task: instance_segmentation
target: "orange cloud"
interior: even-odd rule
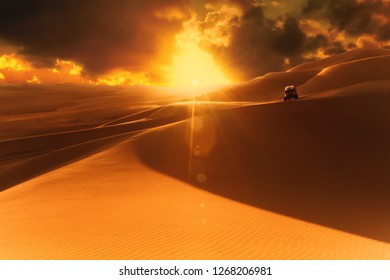
[[[32,78],[26,81],[27,83],[34,84],[40,84],[41,82],[38,78],[37,76],[33,76]]]
[[[0,70],[4,70],[17,71],[25,71],[29,69],[30,67],[30,65],[20,58],[18,57],[13,53],[9,54],[3,54],[0,58]]]
[[[385,45],[390,42],[383,42],[376,40],[377,39],[373,36],[367,35],[362,35],[364,36],[360,36],[356,41],[356,46],[360,48],[364,47],[375,48],[379,48]]]
[[[301,19],[299,23],[300,27],[304,33],[305,32],[308,36],[315,36],[319,34],[327,34],[328,30],[327,25],[318,21],[310,19]]]
[[[206,16],[204,21],[199,23],[199,26],[203,33],[202,35],[202,39],[216,46],[221,47],[229,47],[232,37],[233,30],[241,25],[240,20],[243,14],[242,8],[238,5],[226,4],[218,6],[209,4],[207,4],[206,7],[209,11]]]
[[[83,68],[83,67],[71,61],[66,61],[58,59],[57,58],[55,68],[53,68],[53,72],[56,73],[65,73],[74,76],[80,76],[82,72]]]
[[[25,59],[25,58],[14,53],[0,55],[0,65],[1,75],[0,79],[4,82],[13,84],[18,83],[80,83],[85,82],[86,78],[82,76],[82,67],[74,62],[70,61],[57,60],[54,68],[47,68],[49,67],[40,68],[34,67],[32,63]]]
[[[22,52],[33,64],[53,68],[52,73],[59,71],[56,67],[58,59],[75,62],[83,67],[82,75],[89,75],[93,81],[117,68],[134,73],[147,72],[156,84],[166,82],[162,68],[170,64],[175,48],[175,36],[182,31],[182,24],[190,18],[191,1],[187,0],[120,1],[98,1],[56,0],[54,6],[50,1],[36,0],[33,5],[27,1],[3,0],[0,11],[0,40],[4,40]],[[75,69],[74,77],[78,76],[78,70]],[[37,76],[43,83],[43,77]]]
[[[147,73],[132,73],[128,71],[118,70],[113,70],[106,74],[104,74],[94,77],[90,77],[83,74],[83,67],[75,62],[74,61],[57,59],[54,67],[44,67],[38,68],[33,66],[33,64],[21,56],[17,55],[14,53],[0,55],[0,79],[2,83],[16,84],[27,83],[42,83],[49,84],[68,83],[85,84],[108,85],[112,86],[119,85],[129,86],[137,84],[151,85],[152,83],[150,78]]]
[[[104,75],[100,76],[96,81],[90,81],[98,85],[104,85],[115,86],[119,85],[124,86],[130,86],[138,84],[149,85],[153,84],[152,83],[147,73],[133,73],[126,71],[116,70]]]

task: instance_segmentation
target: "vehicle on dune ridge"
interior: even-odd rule
[[[298,94],[295,86],[293,85],[289,85],[291,86],[286,86],[284,92],[284,101],[286,101],[291,98],[299,99],[298,98]]]

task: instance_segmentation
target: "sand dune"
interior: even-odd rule
[[[352,61],[388,55],[390,54],[390,49],[365,48],[353,50],[352,51],[336,55],[320,60],[313,62],[304,63],[293,68],[287,72],[301,72],[313,70],[321,70],[325,68],[347,62]]]
[[[183,99],[183,92],[170,92],[166,89],[146,88],[141,86],[128,88],[120,87],[61,85],[26,85],[24,86],[10,86],[0,87],[0,97],[2,101],[0,105],[0,140],[46,134],[88,128],[93,128],[127,116],[131,116],[137,113]]]
[[[301,92],[309,93],[318,92],[323,92],[327,90],[336,89],[355,84],[372,81],[390,80],[390,73],[389,69],[390,61],[390,53],[389,55],[362,59],[352,61],[325,68],[318,74],[300,87]]]
[[[90,97],[91,89],[65,91],[56,102],[48,92],[59,92],[58,88],[13,89],[3,88],[0,94],[16,106],[1,114],[1,119],[20,118],[0,127],[0,191],[0,259],[390,259],[390,152],[390,110],[389,50],[366,49],[354,51],[297,67],[286,73],[272,73],[245,83],[198,97],[196,102],[176,102],[183,99],[183,95],[165,95],[161,92],[144,96],[140,94],[133,96],[125,89],[100,88],[98,99]],[[301,98],[297,101],[282,102],[283,87],[287,84],[296,84]],[[13,94],[16,90],[26,91],[30,101],[23,105]],[[46,97],[28,105],[43,89]],[[81,119],[74,123],[74,114]]]
[[[346,258],[389,258],[389,245],[387,244],[284,216],[217,196],[166,175],[153,171],[138,160],[136,148],[132,142],[128,142],[19,185],[2,193],[0,213],[2,227],[0,231],[2,249],[0,253],[0,258],[47,259],[228,259],[306,259],[317,258],[321,259]],[[150,134],[162,133],[165,129],[161,129]]]
[[[390,193],[388,187],[390,180],[390,151],[387,147],[390,140],[390,132],[388,128],[390,97],[370,95],[355,100],[349,97],[325,100],[308,100],[301,102],[284,104],[280,103],[246,107],[204,117],[194,119],[193,156],[188,156],[188,133],[191,123],[177,125],[155,134],[151,134],[139,143],[141,157],[147,164],[160,171],[185,181],[187,180],[188,162],[192,162],[192,182],[203,189],[262,208],[357,234],[390,242],[390,225],[387,221],[390,213]],[[196,183],[197,176],[208,176],[205,183]]]
[[[283,73],[270,73],[245,83],[205,95],[202,99],[209,100],[248,101],[267,102],[271,102],[280,101],[283,97],[283,90],[286,85],[294,84],[298,89],[301,96],[309,96],[316,93],[364,82],[386,80],[390,79],[388,70],[390,55],[390,50],[384,49],[359,49],[350,52],[330,57],[319,61],[303,64]]]
[[[186,119],[191,113],[191,108],[194,107],[194,115],[200,115],[236,107],[241,107],[246,105],[242,103],[227,102],[201,102],[180,102],[144,111],[119,119],[122,122],[118,124],[114,121],[99,127],[79,130],[12,139],[0,141],[0,147],[2,152],[0,156],[0,190],[4,190],[26,180],[88,155],[114,143],[118,143],[118,139],[124,140],[130,136],[151,128],[173,123]]]

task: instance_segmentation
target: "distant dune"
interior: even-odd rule
[[[360,49],[315,62],[303,64],[283,73],[273,73],[197,97],[195,101],[183,101],[183,96],[154,88],[130,90],[125,88],[63,86],[1,87],[0,165],[0,259],[390,259],[390,71],[390,50],[376,49]],[[283,89],[288,84],[297,85],[299,100],[283,102]]]
[[[352,51],[336,55],[320,60],[313,62],[305,63],[295,67],[287,72],[303,72],[313,70],[321,70],[325,68],[347,62],[352,61],[358,61],[362,59],[369,58],[379,57],[389,55],[390,53],[389,49],[364,48],[353,50]]]
[[[283,89],[286,85],[293,84],[297,86],[300,93],[305,97],[314,93],[323,92],[327,90],[334,89],[365,82],[390,81],[389,63],[390,57],[390,50],[386,49],[358,49],[353,51],[341,54],[318,61],[303,64],[283,73],[270,73],[239,85],[233,86],[229,89],[214,92],[203,97],[204,100],[244,101],[279,102],[283,96]]]

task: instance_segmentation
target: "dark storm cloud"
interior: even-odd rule
[[[226,48],[219,47],[218,54],[221,60],[228,64],[228,69],[232,69],[233,75],[237,77],[241,80],[246,80],[267,72],[280,70],[281,66],[284,62],[284,56],[285,48],[277,43],[283,40],[282,38],[289,35],[282,29],[272,30],[275,23],[265,18],[262,7],[252,7],[245,10],[241,20],[241,24],[232,30],[230,45]],[[298,40],[294,40],[292,49],[290,53],[295,49],[300,47],[300,35]],[[276,46],[279,50],[273,50]],[[276,53],[279,51],[283,53],[280,54]]]
[[[211,43],[204,42],[203,46],[213,52],[220,62],[221,60],[227,68],[231,69],[232,75],[241,80],[246,80],[273,71],[280,71],[292,66],[291,64],[298,64],[305,61],[303,54],[309,52],[315,52],[318,48],[327,46],[328,42],[327,38],[323,35],[311,36],[306,35],[301,29],[299,24],[299,20],[296,16],[289,14],[282,15],[274,19],[270,19],[265,16],[263,6],[253,1],[235,1],[231,0],[224,3],[234,4],[240,6],[243,13],[239,20],[239,24],[234,23],[230,28],[231,36],[229,46],[222,46]],[[207,16],[206,21],[201,27],[207,26]],[[290,63],[286,66],[286,57]]]
[[[384,40],[382,41],[390,40],[390,22],[387,22],[387,23],[383,25],[378,30],[377,29],[375,33],[376,35],[378,40]],[[388,9],[389,13],[388,11],[387,17],[390,21],[390,9]]]
[[[325,48],[329,45],[329,41],[327,37],[325,35],[321,34],[317,34],[317,35],[311,37],[307,37],[305,47],[305,51],[310,52],[316,51],[317,49],[321,48]]]
[[[335,42],[334,42],[325,50],[324,54],[329,55],[334,55],[342,53],[346,51],[346,50],[342,44],[341,42],[337,41]]]
[[[343,30],[348,37],[354,36],[355,40],[362,35],[374,35],[377,41],[384,41],[390,39],[390,1],[376,0],[359,1],[355,0],[336,1],[332,0],[316,0],[298,1],[302,5],[293,14],[284,13],[288,1],[284,0],[277,1],[282,14],[268,19],[266,13],[267,6],[264,1],[242,0],[226,0],[224,1],[207,1],[214,4],[214,10],[209,13],[216,13],[222,4],[240,6],[243,13],[239,20],[239,24],[236,24],[237,20],[229,27],[230,22],[225,22],[225,30],[230,30],[230,44],[226,46],[221,46],[210,40],[205,39],[202,45],[213,53],[224,65],[228,65],[235,76],[242,80],[249,79],[271,71],[279,71],[314,58],[320,49],[326,55],[333,55],[346,51],[346,47],[336,35]],[[305,33],[302,23],[305,22],[306,28],[310,27],[310,20],[321,27],[315,25]],[[208,28],[206,15],[205,20],[200,26],[203,31]],[[329,26],[329,31],[322,27],[320,22],[327,22]]]
[[[326,20],[330,23],[332,27],[336,28],[340,31],[345,31],[347,35],[360,36],[358,35],[368,34],[375,35],[378,40],[386,40],[390,39],[390,24],[388,21],[390,18],[390,2],[385,0],[365,0],[367,1],[349,0],[338,1],[330,0],[308,0],[307,4],[303,7],[302,12],[303,16],[313,18]]]
[[[181,30],[183,21],[189,19],[188,0],[153,0],[149,1],[129,0],[20,0],[0,0],[0,38],[17,47],[21,47],[23,54],[27,56],[38,66],[45,66],[52,65],[56,58],[75,61],[83,65],[86,72],[94,74],[99,74],[114,68],[122,68],[132,71],[147,71],[154,75],[151,63],[155,65],[163,65],[169,62],[169,54],[173,48],[175,34]]]
[[[283,27],[279,28],[274,28],[272,35],[270,37],[272,46],[276,52],[287,57],[293,56],[302,52],[306,39],[307,39],[305,35],[302,31],[299,26],[298,21],[295,17],[288,15],[280,19],[283,23]]]
[[[357,48],[357,45],[354,43],[348,43],[347,48],[348,49],[352,49]]]

